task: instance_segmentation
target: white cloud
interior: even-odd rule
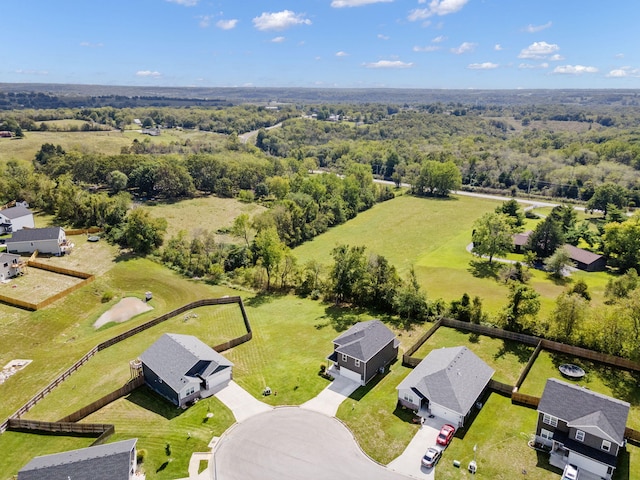
[[[346,57],[350,55],[346,52],[342,51],[338,51],[335,55],[335,56],[340,57]]]
[[[598,69],[592,66],[574,65],[566,65],[564,66],[557,66],[553,71],[553,73],[561,74],[580,75],[586,73],[597,73]]]
[[[103,43],[96,43],[86,42],[82,42],[81,41],[80,46],[84,47],[93,48],[100,48],[104,46]]]
[[[388,68],[399,69],[409,68],[413,67],[413,63],[410,62],[408,63],[397,60],[396,61],[386,60],[379,60],[381,61],[371,63],[367,63],[363,64],[366,68],[373,68],[377,69],[379,68],[384,69]]]
[[[444,42],[447,38],[447,37],[441,35],[432,39],[432,43],[440,43]]]
[[[477,45],[476,43],[468,42],[463,42],[459,47],[453,48],[452,47],[451,52],[457,55],[473,51]]]
[[[44,70],[34,70],[30,69],[22,70],[24,69],[19,69],[15,71],[15,73],[23,75],[48,75],[49,73],[48,71]]]
[[[430,0],[428,8],[415,9],[409,12],[408,21],[413,21],[425,19],[435,15],[442,16],[458,12],[460,10],[468,3],[468,0]],[[425,3],[427,2],[421,1],[418,3]]]
[[[623,53],[619,53],[615,55],[615,58],[624,58],[625,55]]]
[[[378,39],[385,40],[389,40],[390,38],[391,37],[382,34],[378,34],[377,37]]]
[[[606,76],[610,78],[622,78],[629,77],[640,78],[640,69],[637,68],[633,68],[629,66],[623,66],[623,67],[616,69],[610,71]]]
[[[491,62],[485,62],[483,63],[475,63],[469,64],[467,68],[469,69],[478,70],[487,70],[494,69],[499,67],[499,65]]]
[[[543,62],[539,64],[534,64],[522,63],[517,67],[520,69],[545,69],[549,67],[549,63]]]
[[[143,70],[141,70],[136,72],[136,76],[145,77],[160,77],[161,73],[157,71]]]
[[[176,4],[188,7],[194,6],[198,4],[199,0],[166,0],[167,2]]]
[[[209,28],[212,17],[211,15],[200,15],[202,16],[198,16],[199,20],[199,27],[204,28]]]
[[[285,41],[285,37],[283,36],[278,36],[271,39],[272,44],[273,43],[281,43]]]
[[[435,45],[429,45],[425,46],[414,46],[413,49],[414,52],[431,52],[441,50],[442,47]]]
[[[494,46],[494,50],[497,51],[502,51],[503,49],[503,48],[501,44],[497,44]]]
[[[554,54],[561,48],[556,44],[550,44],[546,42],[542,41],[543,42],[535,42],[526,48],[522,50],[518,56],[518,58],[536,59],[540,59],[545,58],[550,55]]]
[[[223,30],[230,30],[236,27],[238,20],[236,19],[232,19],[226,20],[222,19],[216,22],[216,27]]]
[[[330,7],[338,8],[353,7],[357,7],[371,4],[380,3],[389,3],[395,0],[333,0]]]
[[[565,57],[559,54],[555,54],[549,57],[550,62],[551,61],[560,61],[565,60]]]
[[[523,30],[529,33],[536,33],[543,30],[550,28],[552,26],[552,22],[550,21],[545,24],[541,25],[534,25],[530,24],[526,27]]]
[[[304,17],[304,14],[296,14],[295,12],[288,10],[284,10],[280,12],[271,13],[263,12],[259,17],[255,17],[252,21],[256,29],[263,31],[274,30],[281,30],[298,25],[311,25],[312,21]]]

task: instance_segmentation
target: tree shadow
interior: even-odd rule
[[[136,389],[126,397],[126,400],[135,404],[146,410],[150,411],[170,420],[179,416],[185,411],[165,399],[145,385]]]
[[[630,473],[631,469],[630,464],[630,453],[627,448],[623,448],[619,450],[616,468],[614,472],[613,480],[630,480]]]
[[[534,351],[534,348],[528,345],[521,343],[508,340],[503,340],[502,344],[498,350],[494,355],[494,359],[496,360],[503,357],[508,354],[515,355],[519,363],[524,364],[528,362],[530,358]]]
[[[360,321],[360,315],[368,313],[368,310],[359,307],[355,307],[338,305],[333,305],[325,307],[325,314],[322,318],[327,318],[332,327],[338,332],[341,332],[346,330],[353,325]]]
[[[274,295],[270,293],[264,292],[259,292],[258,294],[243,301],[246,306],[255,307],[259,307],[266,304],[271,303],[274,299]]]
[[[121,249],[117,255],[115,256],[114,261],[117,263],[121,262],[125,262],[139,258],[143,258],[144,256],[139,255],[133,252],[132,250],[128,249]]]
[[[469,263],[470,267],[468,270],[474,277],[479,278],[490,278],[497,279],[501,266],[498,262],[492,262],[490,263],[486,260],[471,260]]]
[[[572,283],[573,283],[573,279],[567,276],[557,276],[552,274],[548,274],[547,277],[554,285],[559,286],[566,286]]]
[[[156,473],[158,473],[166,469],[169,463],[169,461],[165,461],[157,468]]]

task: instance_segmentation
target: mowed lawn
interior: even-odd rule
[[[534,350],[533,347],[515,342],[482,335],[478,335],[447,327],[441,327],[413,354],[414,358],[425,358],[432,350],[444,347],[450,347],[465,346],[483,360],[488,365],[496,371],[492,378],[497,381],[514,385]]]
[[[558,354],[542,350],[539,355],[521,387],[520,392],[540,397],[543,391],[548,378],[556,378],[571,384],[585,387],[593,391],[619,399],[630,403],[631,407],[627,422],[627,426],[634,429],[640,430],[640,390],[638,386],[639,375],[622,370],[605,366],[597,363],[562,354]],[[558,367],[565,363],[570,363],[578,365],[585,370],[586,374],[582,379],[574,380],[566,378],[559,372]]]

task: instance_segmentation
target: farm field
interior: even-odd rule
[[[638,389],[638,375],[622,370],[608,367],[589,361],[562,354],[558,354],[542,350],[519,390],[523,393],[541,397],[547,378],[556,378],[627,402],[631,404],[627,425],[631,428],[640,430],[640,389]],[[573,380],[563,377],[557,368],[564,363],[576,364],[585,370],[586,376],[579,380]]]
[[[413,354],[414,358],[424,358],[434,349],[445,347],[465,346],[496,371],[492,378],[497,381],[511,385],[515,384],[520,374],[535,348],[512,341],[499,339],[446,327],[441,327]]]

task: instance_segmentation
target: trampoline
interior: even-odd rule
[[[585,371],[580,367],[574,364],[563,364],[559,366],[560,372],[565,376],[570,378],[577,379],[581,378],[585,376]]]

